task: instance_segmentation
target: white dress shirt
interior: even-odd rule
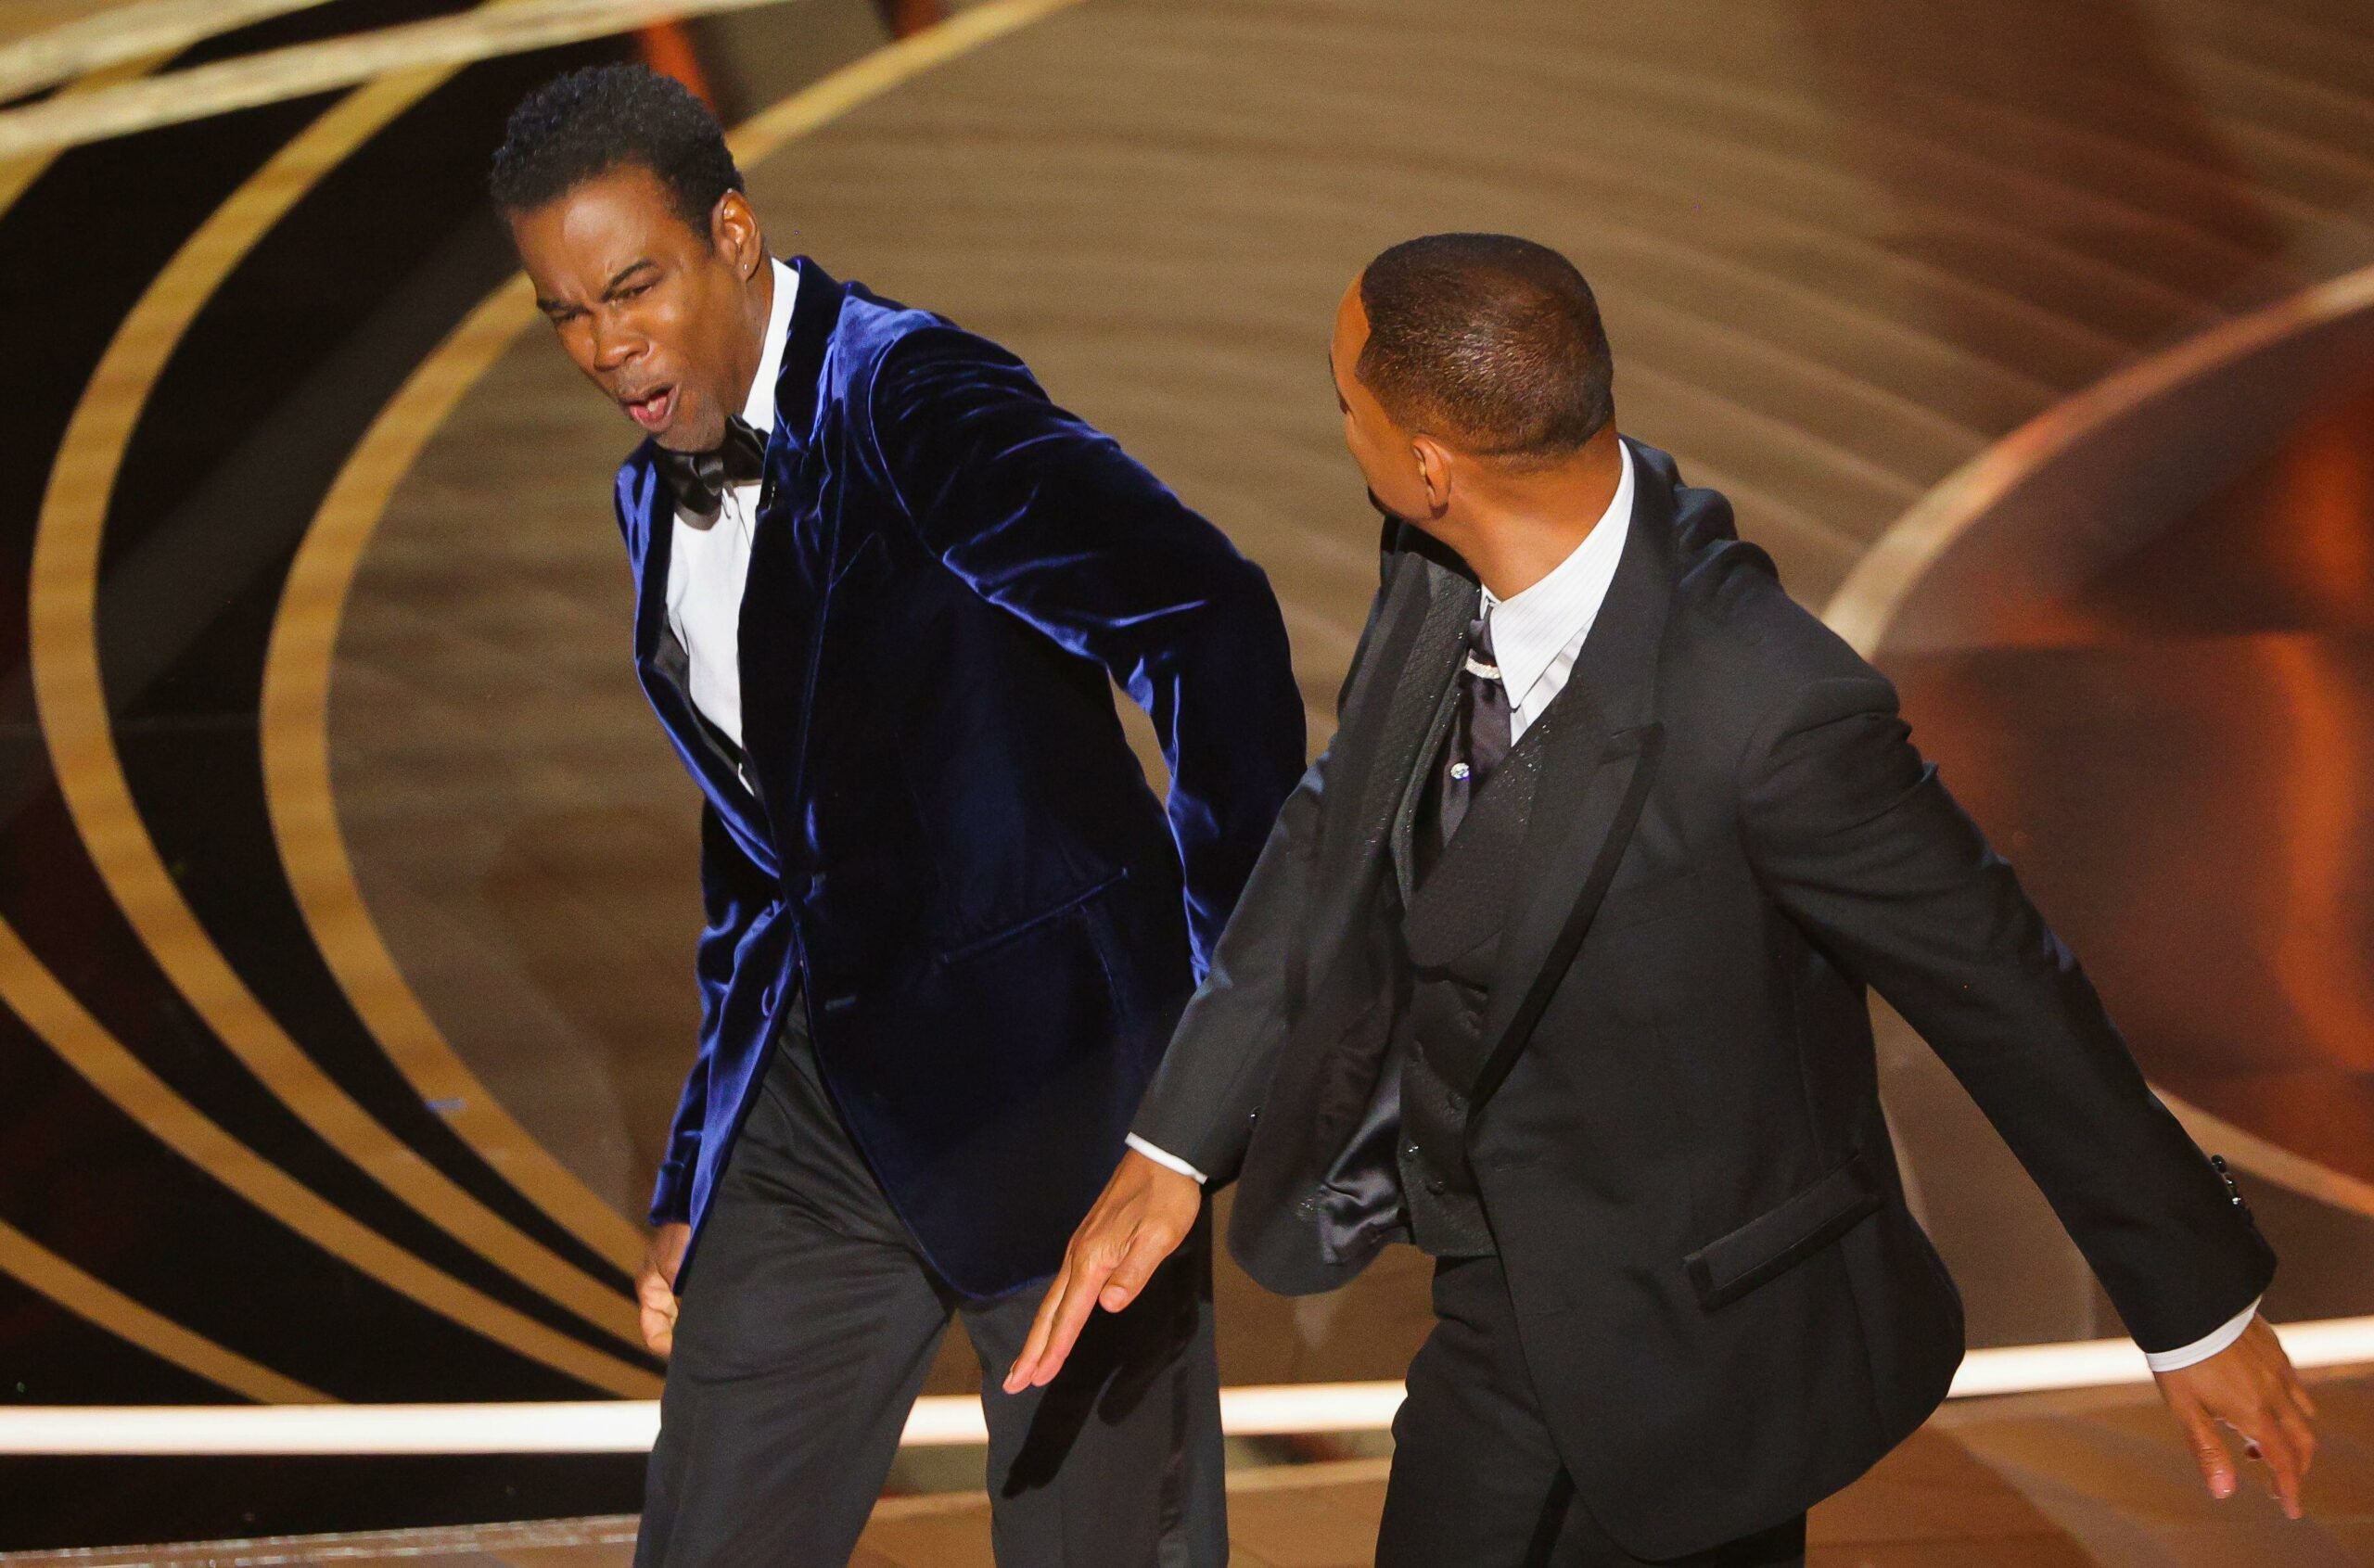
[[[665,597],[670,627],[687,653],[689,695],[701,713],[739,747],[742,744],[738,651],[739,613],[749,569],[760,485],[754,482],[728,486],[716,519],[690,517],[680,509],[674,518]],[[798,282],[797,270],[772,259],[773,298],[757,373],[747,393],[742,417],[764,438],[775,423],[774,390]]]
[[[1485,590],[1482,611],[1511,707],[1512,743],[1537,720],[1564,688],[1611,587],[1631,521],[1634,490],[1633,462],[1627,448],[1618,488],[1597,525],[1569,556],[1543,579],[1502,601]],[[2152,1371],[2172,1371],[2205,1359],[2230,1346],[2247,1328],[2259,1306],[2255,1300],[2228,1322],[2194,1344],[2145,1357]],[[1188,1163],[1130,1134],[1127,1143],[1150,1160],[1203,1182],[1206,1178]]]

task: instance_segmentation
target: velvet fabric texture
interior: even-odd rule
[[[635,663],[659,720],[703,791],[699,1040],[652,1200],[653,1221],[690,1220],[696,1233],[795,987],[804,988],[822,1075],[884,1191],[935,1268],[966,1296],[994,1297],[1053,1271],[1074,1228],[1119,1160],[1130,1116],[1304,759],[1304,717],[1282,619],[1264,574],[1107,437],[1052,403],[1015,355],[939,318],[839,283],[801,259],[739,629],[745,758],[737,759],[694,709],[664,606],[674,502],[647,440],[619,468],[616,509],[638,582]],[[1152,716],[1173,777],[1168,810],[1148,788],[1115,714],[1108,675]]]

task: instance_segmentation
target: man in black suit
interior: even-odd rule
[[[520,105],[495,161],[491,190],[563,348],[645,435],[616,477],[617,514],[637,587],[634,663],[663,728],[702,791],[701,1034],[650,1206],[655,1238],[638,1285],[652,1349],[671,1356],[636,1561],[650,1565],[843,1562],[856,1544],[945,1327],[960,1312],[985,1363],[1011,1359],[1032,1320],[1027,1283],[1045,1278],[1122,1150],[1130,1115],[1304,759],[1304,722],[1281,616],[1262,572],[1104,435],[1052,403],[1015,355],[936,316],[772,255],[716,121],[680,84],[635,67],[569,74]],[[1207,1252],[1199,1237],[1062,1383],[1019,1395],[984,1388],[997,1553],[1003,1563],[1218,1564],[1226,1555]],[[1117,681],[1153,718],[1173,774],[1168,808],[1150,792],[1114,710]]]
[[[1907,1205],[1879,1100],[1865,987],[1886,996],[1944,1057],[2038,1181],[2147,1353],[2217,1496],[2236,1484],[2214,1423],[2228,1422],[2266,1457],[2289,1511],[2313,1447],[2308,1399],[2256,1307],[2275,1263],[2231,1184],[2152,1096],[2083,975],[1910,743],[1888,682],[1783,593],[1764,553],[1737,540],[1723,499],[1680,484],[1669,457],[1616,435],[1606,338],[1585,280],[1554,251],[1502,236],[1434,236],[1382,254],[1344,299],[1330,351],[1349,445],[1388,524],[1385,580],[1347,684],[1336,739],[1290,800],[1136,1122],[1130,1154],[1081,1228],[1007,1387],[1049,1378],[1096,1307],[1122,1308],[1200,1211],[1199,1179],[1240,1181],[1231,1246],[1257,1281],[1287,1294],[1339,1287],[1393,1240],[1434,1254],[1436,1326],[1410,1369],[1377,1557],[1386,1566],[1799,1562],[1806,1511],[1909,1434],[1944,1396],[1963,1348],[1959,1295]]]

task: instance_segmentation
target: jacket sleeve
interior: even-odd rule
[[[704,801],[701,822],[701,874],[706,926],[696,946],[696,965],[700,1001],[700,1026],[696,1058],[688,1073],[658,1170],[647,1217],[654,1225],[687,1221],[690,1217],[692,1183],[707,1120],[710,1068],[718,1036],[720,1013],[734,974],[736,952],[752,922],[776,894],[773,884],[735,842],[714,807]]]
[[[928,548],[976,591],[1079,656],[1098,661],[1154,721],[1171,778],[1168,817],[1181,861],[1196,975],[1206,973],[1221,929],[1304,763],[1305,722],[1282,617],[1264,573],[1107,437],[1053,404],[1011,352],[951,326],[931,325],[908,334],[887,351],[873,380],[870,406],[876,448],[893,488]]]
[[[1308,919],[1317,889],[1319,840],[1330,757],[1323,755],[1308,768],[1283,809],[1201,986],[1192,998],[1131,1128],[1133,1136],[1192,1166],[1210,1184],[1232,1180],[1249,1146],[1255,1115],[1265,1099],[1300,999],[1290,967],[1299,924]],[[1399,559],[1398,529],[1388,522],[1381,552],[1380,584],[1338,694],[1337,712],[1349,711]]]
[[[1307,916],[1315,877],[1315,845],[1326,758],[1321,758],[1288,797],[1217,949],[1208,971],[1188,1004],[1132,1124],[1132,1135],[1190,1165],[1213,1186],[1233,1178],[1250,1141],[1253,1117],[1263,1101],[1291,1024],[1287,965],[1295,924]]]
[[[2222,1178],[2152,1092],[2079,965],[1913,746],[1889,682],[1870,669],[1806,684],[1766,720],[1742,758],[1742,819],[1752,861],[1768,893],[1829,955],[1894,1004],[1956,1075],[2042,1190],[2145,1351],[2163,1351],[2204,1337],[2265,1291],[2275,1257]]]

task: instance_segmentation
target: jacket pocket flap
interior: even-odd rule
[[[1883,1205],[1883,1193],[1864,1155],[1859,1152],[1847,1162],[1752,1220],[1690,1255],[1684,1262],[1703,1307],[1711,1311],[1740,1298],[1830,1244]]]

